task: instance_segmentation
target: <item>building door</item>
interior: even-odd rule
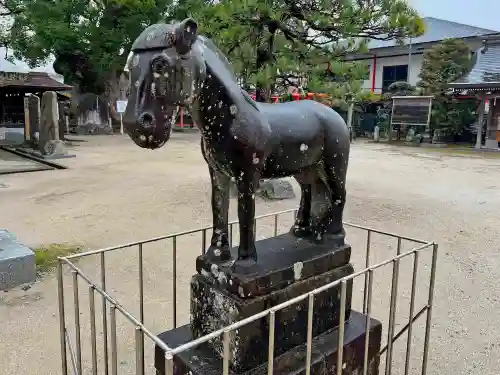
[[[408,79],[408,65],[398,65],[394,66],[383,66],[383,86],[382,88],[383,92],[387,92],[390,85],[395,82],[402,82],[400,81],[406,82]]]

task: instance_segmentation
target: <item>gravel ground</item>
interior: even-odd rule
[[[370,144],[358,141],[353,144],[348,179],[348,202],[345,215],[347,221],[440,243],[428,374],[468,374],[497,375],[500,367],[500,309],[498,229],[500,205],[500,157],[457,156],[446,152]],[[200,153],[196,134],[176,134],[166,147],[156,151],[141,150],[123,136],[98,136],[85,138],[86,142],[75,142],[72,150],[78,157],[62,161],[71,169],[4,176],[0,176],[0,226],[14,232],[28,245],[68,242],[94,249],[210,225],[209,176]],[[53,273],[44,276],[28,290],[0,291],[0,374],[60,374],[60,361],[57,307],[57,285]],[[173,323],[172,314],[173,299],[172,288],[173,262],[171,241],[147,244],[144,248],[145,324],[154,333],[169,329]],[[109,293],[138,317],[138,251],[134,248],[106,253],[106,286]],[[189,321],[189,281],[194,269],[194,260],[200,250],[200,235],[179,237],[177,253],[177,322],[182,325]],[[372,315],[384,323],[384,344],[386,340],[392,268],[390,264],[375,272]],[[135,374],[134,327],[118,312],[117,325],[119,374]],[[402,260],[397,303],[396,332],[407,324],[413,260],[409,257]],[[90,349],[88,285],[80,279],[79,287],[84,373],[90,373]],[[425,251],[420,256],[416,298],[417,310],[426,304],[431,251]],[[410,373],[420,373],[425,315],[413,327]],[[366,232],[348,228],[348,241],[352,244],[354,265],[357,270],[364,269]],[[396,241],[373,235],[371,264],[390,258],[396,253]],[[67,321],[70,335],[74,343],[73,296],[70,271],[65,270],[65,290]],[[298,199],[275,202],[258,201],[257,214],[270,213],[296,207],[298,203]],[[394,345],[393,374],[404,373],[406,337],[405,333]],[[78,261],[78,266],[95,282],[100,282],[99,257],[92,256]],[[259,222],[258,237],[272,236],[274,220],[270,218]],[[99,370],[101,374],[103,350],[101,314],[97,315]],[[363,280],[355,280],[354,307],[360,309]],[[152,343],[148,339],[145,344],[147,373],[152,374]],[[286,231],[291,224],[291,214],[279,218],[279,231]],[[102,312],[101,298],[96,296],[96,310]],[[230,216],[236,218],[236,206],[233,201]],[[409,250],[413,245],[404,241],[403,250]]]

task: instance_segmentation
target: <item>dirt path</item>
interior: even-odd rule
[[[500,290],[497,286],[500,275],[500,256],[498,250],[500,199],[500,158],[458,157],[434,152],[395,148],[358,142],[353,144],[348,181],[348,200],[346,220],[408,235],[437,241],[440,245],[429,374],[470,374],[497,375],[500,367]],[[66,242],[81,244],[88,248],[98,248],[204,226],[211,223],[208,174],[200,153],[197,136],[193,134],[174,134],[173,140],[165,147],[156,151],[141,150],[123,136],[94,137],[73,146],[78,158],[64,160],[72,169],[0,177],[0,205],[0,226],[13,232],[29,245]],[[0,292],[0,374],[60,374],[56,284],[54,275],[47,275],[27,291]],[[172,262],[171,245],[166,242],[145,247],[145,302],[146,322],[153,332],[164,330],[171,324],[171,292]],[[132,249],[106,255],[108,290],[137,315],[137,252]],[[193,236],[179,240],[177,309],[179,324],[189,320],[189,281],[200,246],[199,238]],[[119,316],[118,325],[120,374],[134,373],[133,328]],[[376,276],[375,293],[379,293],[373,314],[385,322],[391,269],[386,268]],[[87,286],[80,282],[85,368],[89,366]],[[349,241],[353,246],[356,269],[362,269],[361,255],[364,250],[364,234],[348,230]],[[297,199],[271,203],[259,200],[257,210],[261,214],[297,207]],[[99,280],[98,259],[89,259],[78,263],[93,279]],[[415,334],[412,366],[417,374],[422,333],[420,324]],[[396,349],[394,374],[402,373],[403,342]],[[376,251],[386,258],[395,245],[380,240]],[[422,268],[419,302],[424,301],[428,267]],[[67,312],[72,319],[71,280],[67,272]],[[259,228],[259,236],[272,235],[272,220],[266,220]],[[402,280],[401,301],[408,298],[408,280]],[[398,326],[404,325],[405,309],[400,307]],[[151,346],[148,342],[146,349],[146,362],[151,363]],[[291,221],[283,218],[280,230],[286,230]],[[231,205],[231,217],[236,218],[235,204]],[[100,311],[100,297],[95,307]],[[101,356],[102,345],[99,341],[98,348]]]

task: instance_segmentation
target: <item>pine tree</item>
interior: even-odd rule
[[[366,43],[369,38],[385,40],[404,38],[409,35],[420,35],[423,31],[423,23],[416,12],[403,0],[377,0],[371,1],[345,0],[329,1],[291,0],[221,0],[215,4],[210,3],[194,12],[194,17],[198,19],[203,32],[215,40],[216,44],[226,53],[233,64],[237,73],[246,86],[253,85],[258,90],[268,91],[292,84],[296,85],[306,81],[309,89],[328,93],[337,98],[347,99],[360,92],[363,79],[367,77],[367,67],[364,63],[343,62],[342,57],[347,53],[366,49]]]
[[[431,129],[439,129],[445,133],[452,135],[457,135],[462,133],[467,125],[473,122],[475,118],[476,105],[475,101],[457,101],[448,91],[447,84],[454,81],[468,73],[472,66],[471,51],[467,44],[464,41],[456,39],[449,39],[440,43],[424,53],[422,66],[418,86],[422,89],[422,94],[434,96],[431,117]]]

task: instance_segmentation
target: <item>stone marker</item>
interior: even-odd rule
[[[67,154],[66,148],[63,141],[60,140],[59,135],[59,109],[57,101],[57,94],[52,91],[43,92],[41,104],[41,117],[39,137],[38,149],[43,156],[55,156]]]
[[[271,179],[262,181],[259,187],[259,193],[263,198],[272,199],[292,199],[296,197],[292,184],[288,180],[282,179]]]
[[[374,140],[375,142],[379,142],[380,138],[380,128],[377,124],[374,128],[374,132],[373,134]]]
[[[29,128],[31,144],[36,147],[38,144],[39,139],[40,123],[41,112],[40,105],[40,98],[35,95],[30,95],[28,99],[29,122],[30,120]]]
[[[36,279],[36,272],[35,255],[33,251],[19,242],[13,234],[4,229],[0,229],[0,290],[7,290],[23,284],[34,282]]]

